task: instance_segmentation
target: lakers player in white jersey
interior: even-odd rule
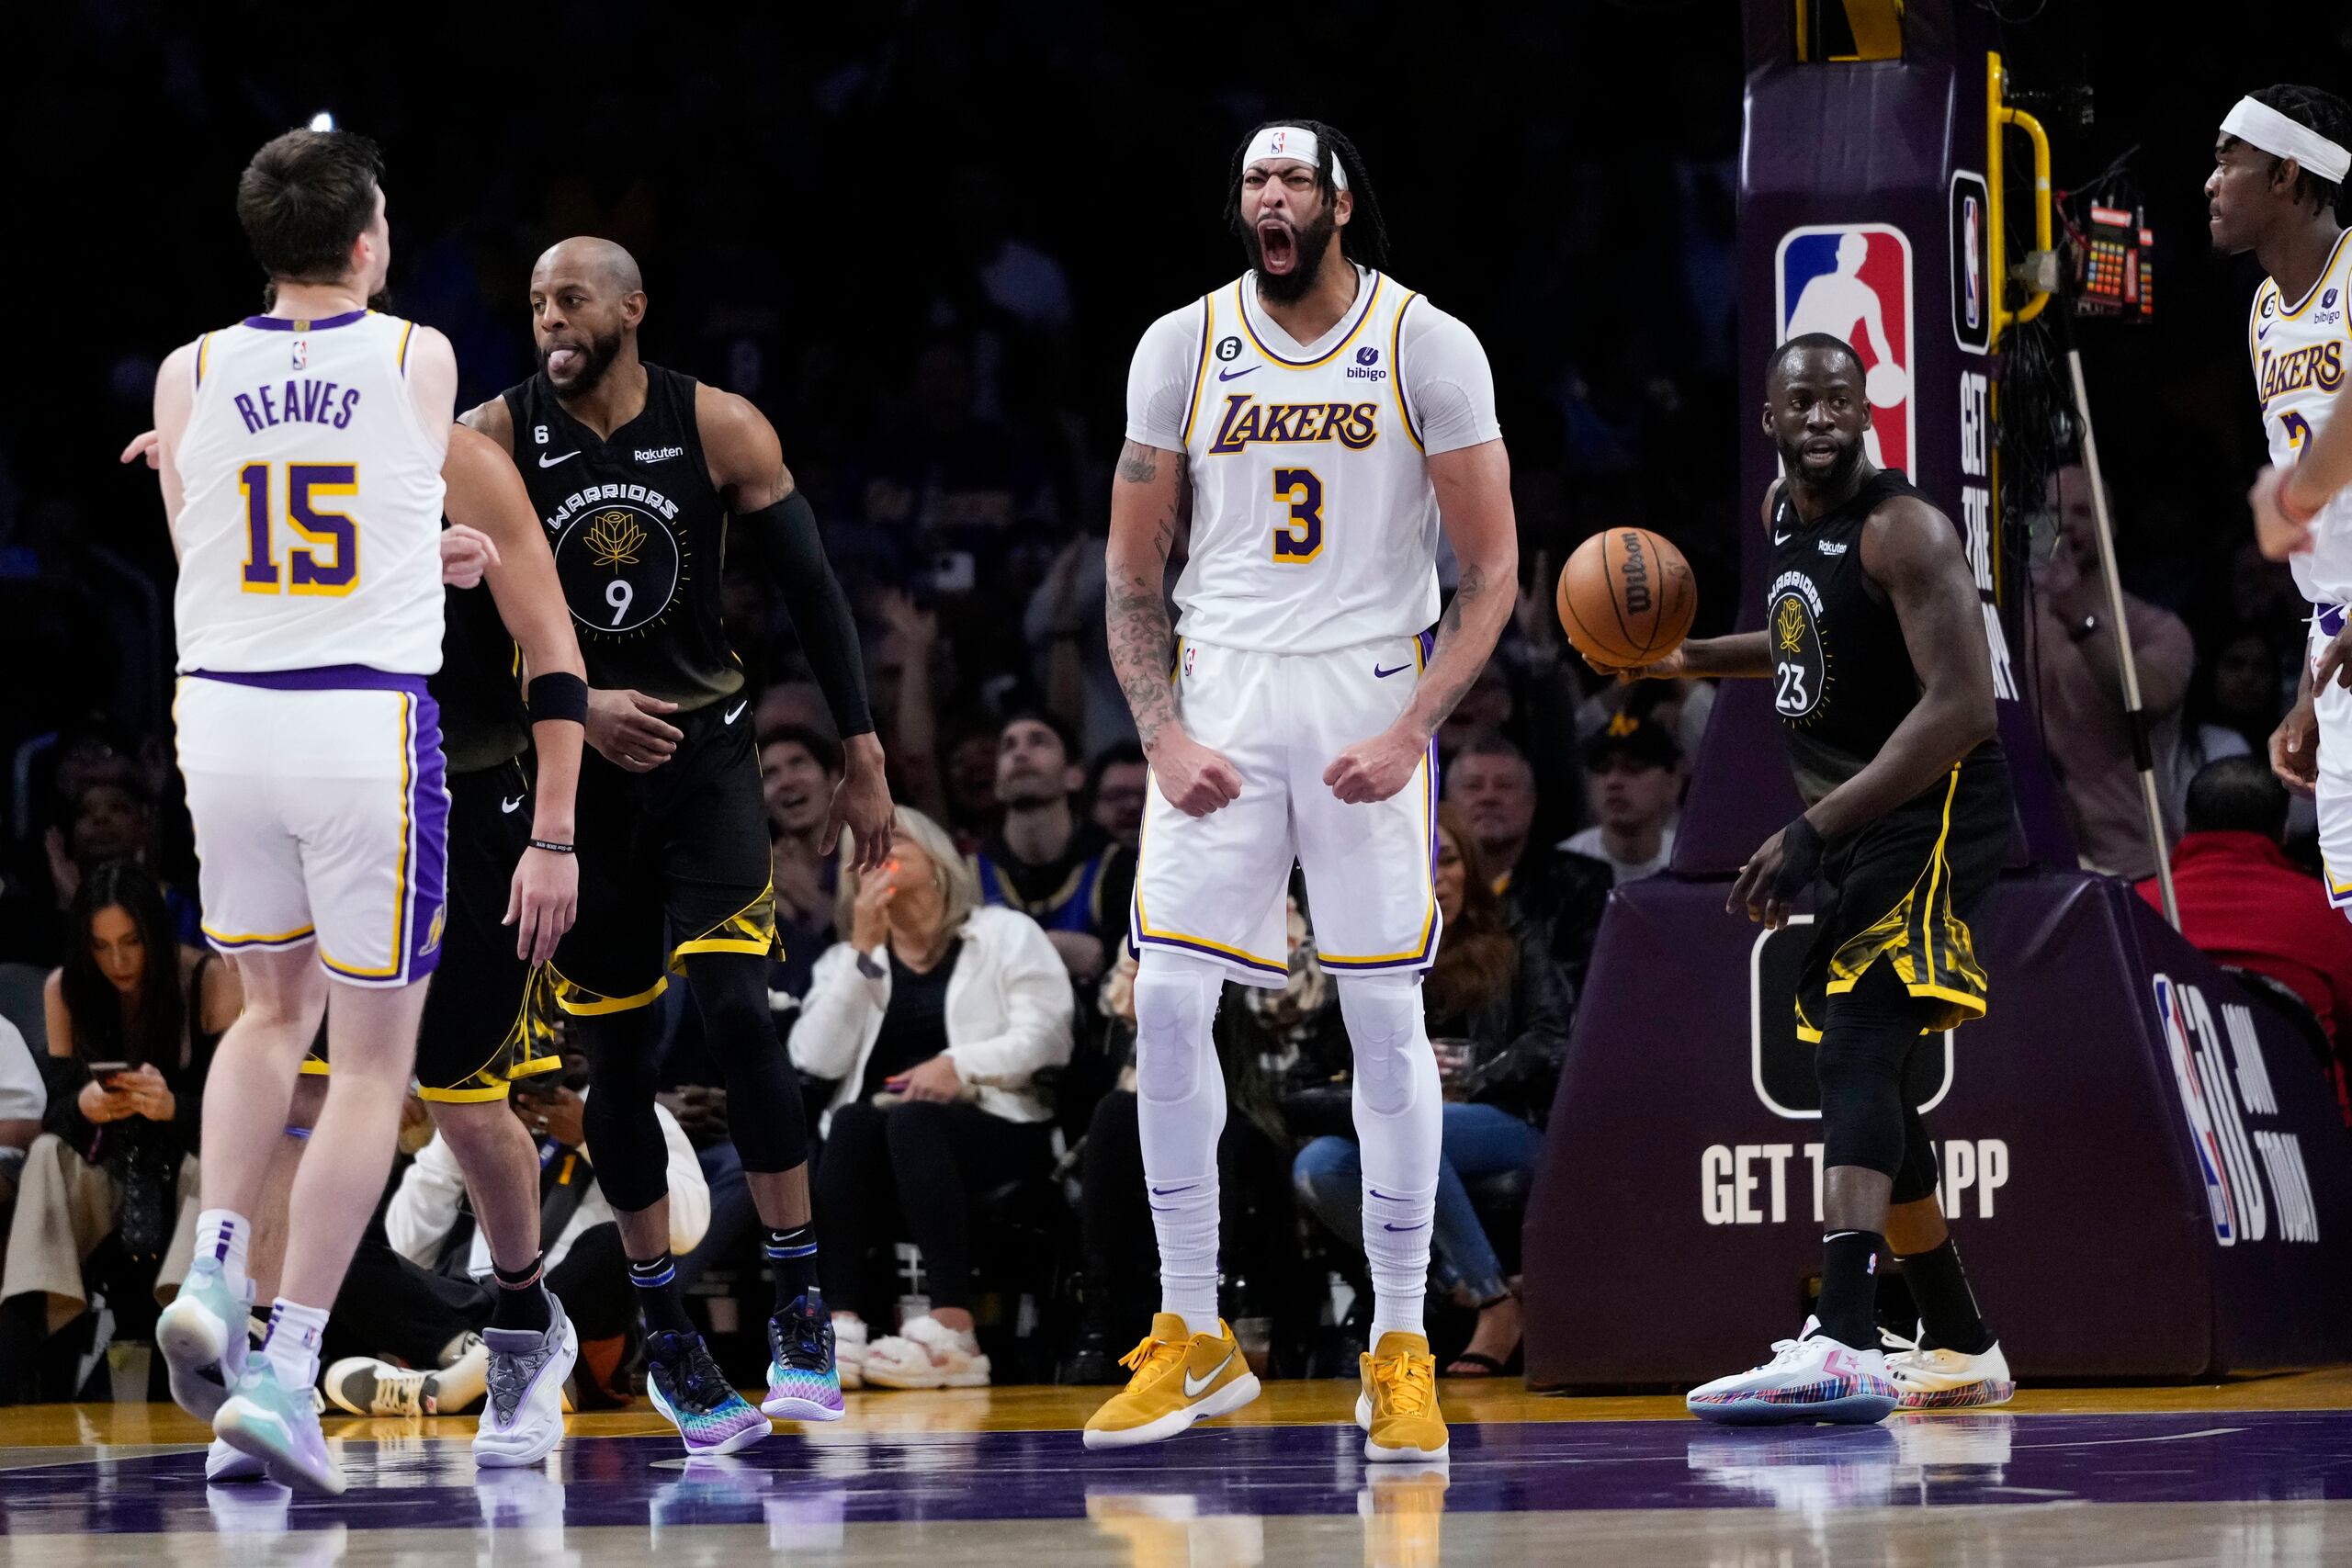
[[[1442,1098],[1419,989],[1441,934],[1431,883],[1436,729],[1482,668],[1515,601],[1517,554],[1508,469],[1486,356],[1470,330],[1385,273],[1385,233],[1363,164],[1348,141],[1319,122],[1294,119],[1260,128],[1235,159],[1230,214],[1252,266],[1238,280],[1155,321],[1134,357],[1107,550],[1110,649],[1153,770],[1132,918],[1141,1140],[1162,1270],[1162,1310],[1132,1356],[1133,1380],[1088,1423],[1087,1445],[1102,1449],[1159,1440],[1253,1399],[1258,1385],[1217,1312],[1217,1143],[1226,1108],[1210,1032],[1224,980],[1277,987],[1285,976],[1284,889],[1294,856],[1304,865],[1322,964],[1334,974],[1355,1058],[1354,1101],[1363,1174],[1363,1239],[1377,1299],[1357,1413],[1371,1459],[1431,1460],[1448,1450],[1421,1314],[1440,1150]],[[1188,510],[1191,535],[1171,630],[1162,592],[1165,563]],[[1461,570],[1442,623],[1435,561],[1442,526]]]
[[[440,479],[458,379],[453,354],[438,333],[367,310],[390,259],[379,158],[371,142],[345,132],[291,131],[262,148],[240,177],[237,214],[276,292],[270,312],[206,334],[165,358],[154,398],[161,484],[181,564],[175,607],[181,677],[175,722],[198,853],[205,937],[237,963],[246,1010],[220,1043],[207,1099],[198,1258],[157,1327],[177,1401],[283,1480],[339,1492],[344,1478],[322,1439],[311,1398],[319,1337],[357,1237],[385,1182],[425,988],[441,935],[447,797],[428,677],[441,657]],[[250,1216],[331,987],[333,1074],[312,1146],[294,1182],[280,1288],[263,1353],[244,1357],[251,1286],[243,1267]]]
[[[2271,464],[2251,496],[2264,554],[2288,560],[2313,615],[2295,705],[2270,740],[2273,771],[2296,792],[2314,796],[2330,904],[2352,918],[2352,495],[2341,489],[2352,471],[2352,419],[2338,420],[2339,394],[2352,370],[2352,243],[2338,215],[2345,180],[2352,169],[2352,105],[2315,88],[2280,85],[2245,97],[2224,118],[2207,188],[2213,243],[2227,254],[2253,251],[2267,275],[2255,293],[2246,337]]]

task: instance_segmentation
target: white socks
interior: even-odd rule
[[[274,1303],[262,1354],[270,1361],[281,1386],[288,1390],[308,1390],[315,1383],[318,1374],[319,1349],[330,1314],[327,1308],[307,1307],[279,1296]]]
[[[1354,1054],[1353,1109],[1363,1176],[1363,1246],[1375,1298],[1368,1348],[1376,1348],[1386,1332],[1425,1335],[1424,1311],[1442,1129],[1442,1100],[1440,1080],[1424,1025],[1419,975],[1336,976],[1340,1006]]]
[[[1204,961],[1152,949],[1142,953],[1133,991],[1136,1017],[1139,1135],[1160,1267],[1163,1312],[1182,1315],[1190,1333],[1218,1333],[1218,1143],[1227,1113],[1225,1089],[1211,1032],[1223,984],[1222,970]]]
[[[244,1217],[226,1209],[207,1209],[200,1213],[197,1221],[194,1262],[219,1261],[230,1289],[242,1292],[248,1282],[247,1258],[251,1224]]]

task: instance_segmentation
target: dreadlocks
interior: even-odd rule
[[[1353,203],[1351,220],[1340,231],[1342,254],[1349,260],[1382,272],[1387,268],[1387,236],[1380,206],[1361,154],[1347,136],[1322,121],[1304,118],[1275,118],[1252,127],[1233,155],[1227,189],[1226,219],[1234,234],[1247,243],[1250,234],[1240,212],[1240,186],[1247,150],[1261,130],[1290,125],[1313,133],[1317,146],[1317,186],[1326,205],[1336,198],[1335,165],[1343,170]]]
[[[2352,147],[2352,106],[2343,98],[2313,86],[2280,84],[2249,94],[2253,100],[2287,116],[2341,146]],[[2294,192],[2297,202],[2312,202],[2319,213],[2334,212],[2341,221],[2345,217],[2343,184],[2325,180],[2308,170],[2301,170]]]

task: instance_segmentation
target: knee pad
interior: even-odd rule
[[[1425,1032],[1419,975],[1409,976],[1340,976],[1336,979],[1342,1018],[1353,1050],[1355,1095],[1365,1107],[1381,1115],[1396,1115],[1415,1103],[1419,1066],[1426,1059],[1434,1077],[1434,1060]]]
[[[1197,1090],[1204,1066],[1214,1055],[1213,1029],[1222,986],[1222,970],[1204,961],[1148,950],[1141,956],[1133,989],[1137,1034],[1137,1080],[1140,1098],[1161,1103],[1184,1100]]]
[[[1871,1029],[1834,1021],[1818,1048],[1816,1058],[1826,1167],[1859,1166],[1893,1177],[1902,1163],[1905,1152],[1905,1122],[1900,1089],[1900,1070],[1917,1033],[1904,1034],[1907,1025]]]

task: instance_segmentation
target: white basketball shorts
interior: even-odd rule
[[[2352,693],[2332,680],[2326,686],[2313,688],[2319,745],[2316,812],[2327,892],[2331,905],[2352,919]],[[2308,656],[2314,662],[2346,624],[2346,606],[2322,606],[2313,623]]]
[[[423,677],[345,667],[261,674],[191,674],[179,681],[175,713],[178,751],[198,850],[203,934],[220,951],[286,950],[315,942],[318,959],[335,980],[390,988],[425,977],[437,963],[443,927],[448,804],[435,706]]]
[[[1322,776],[1344,750],[1380,733],[1406,709],[1427,659],[1426,637],[1398,637],[1330,653],[1292,655],[1236,650],[1181,639],[1175,681],[1178,712],[1189,736],[1230,759],[1243,779],[1239,797],[1207,817],[1187,817],[1154,786],[1148,795],[1129,939],[1137,952],[1156,947],[1210,959],[1241,982],[1279,988],[1286,976],[1285,893],[1293,860],[1303,865],[1319,962],[1339,974],[1424,970],[1433,959],[1441,927],[1432,884],[1437,768],[1433,745],[1403,789],[1384,802],[1343,805]]]

